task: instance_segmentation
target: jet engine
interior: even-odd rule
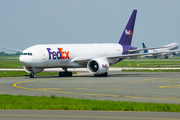
[[[43,71],[45,69],[43,68],[39,68],[29,67],[23,66],[25,71],[28,73],[31,73],[32,70],[34,73],[38,73]]]
[[[107,72],[109,68],[109,61],[108,63],[107,59],[103,58],[97,58],[90,60],[87,65],[87,68],[89,72],[95,75],[106,74],[107,76]]]
[[[173,52],[175,53],[171,53],[174,55],[178,55],[178,52]]]

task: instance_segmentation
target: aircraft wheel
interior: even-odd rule
[[[72,76],[72,72],[68,72],[68,76],[71,77]]]
[[[35,78],[36,77],[34,73],[31,73],[30,76],[30,78]]]
[[[108,75],[107,71],[106,73],[103,74],[103,77],[107,77]]]
[[[72,76],[72,72],[59,72],[59,77],[71,77]]]
[[[95,73],[94,76],[97,77],[107,77],[108,75],[107,71],[106,73],[97,75]]]
[[[98,77],[98,75],[94,74],[94,77]]]
[[[64,72],[59,72],[59,77],[64,76]]]

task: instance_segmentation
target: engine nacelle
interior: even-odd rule
[[[178,52],[173,52],[175,53],[171,53],[174,55],[178,55]]]
[[[28,73],[31,73],[32,70],[34,73],[38,73],[43,71],[45,69],[43,68],[39,68],[29,67],[23,66],[25,71]]]
[[[103,58],[97,58],[90,60],[87,65],[87,68],[90,73],[93,74],[97,75],[102,74],[107,72],[109,68],[109,61],[108,63],[107,59]]]

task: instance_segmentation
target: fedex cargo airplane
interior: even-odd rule
[[[150,53],[135,53],[138,51],[142,51],[146,49],[141,49],[137,50],[137,47],[135,47],[131,46],[132,38],[134,30],[134,26],[136,17],[137,10],[133,10],[132,14],[126,26],[118,43],[105,44],[43,44],[32,46],[28,48],[23,51],[15,49],[7,48],[6,49],[14,50],[17,51],[21,51],[22,53],[19,58],[20,62],[24,65],[24,68],[26,72],[30,73],[30,78],[34,78],[36,73],[38,73],[42,71],[46,68],[61,68],[65,71],[63,72],[59,72],[59,76],[72,76],[72,72],[68,71],[68,68],[87,68],[89,72],[95,76],[99,76],[106,77],[108,76],[108,72],[109,66],[118,62],[119,62],[128,57],[133,58],[142,55],[147,55]],[[169,51],[166,53],[170,53],[174,51]],[[162,53],[164,52],[160,52],[158,54]],[[156,53],[152,53],[150,54],[154,54]],[[146,50],[148,50],[147,47]]]
[[[174,51],[176,51],[171,54],[176,55],[178,54],[177,50],[179,46],[179,44],[177,43],[173,43],[166,45],[161,48],[160,47],[157,49],[148,50],[144,50],[144,53],[149,53],[162,52],[174,50]],[[162,54],[155,54],[153,55],[145,55],[145,57],[150,58],[155,58],[160,55]],[[166,60],[169,56],[168,55],[170,54],[166,53],[163,53],[164,56],[165,54],[165,58]],[[143,48],[145,49],[146,47],[144,43],[142,43]]]

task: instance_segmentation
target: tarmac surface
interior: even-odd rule
[[[180,115],[179,113],[169,112],[133,112],[115,111],[81,111],[63,110],[0,110],[0,120],[60,120],[84,120],[180,120]]]
[[[52,96],[50,95],[69,97],[88,99],[110,100],[121,101],[131,101],[144,102],[167,103],[180,104],[180,95],[179,91],[180,87],[180,72],[130,72],[110,71],[108,77],[96,77],[86,72],[82,72],[77,74],[72,77],[45,76],[39,76],[35,78],[29,78],[29,76],[21,77],[8,77],[0,78],[0,94],[24,95],[37,96]],[[90,120],[94,119],[99,120],[109,119],[128,120],[138,120],[142,119],[155,120],[180,120],[180,114],[173,112],[139,112],[105,111],[76,111],[66,110],[68,111],[60,110],[0,110],[0,120],[8,119],[9,120],[43,120],[54,119],[69,120],[73,119],[81,120],[83,119]]]
[[[70,97],[86,99],[112,100],[119,101],[129,101],[146,102],[165,103],[169,103],[180,104],[180,95],[179,91],[180,87],[180,72],[120,72],[110,71],[108,77],[95,77],[89,73],[85,72],[75,75],[72,77],[45,76],[39,76],[33,79],[28,76],[24,77],[4,78],[0,78],[0,94],[24,95],[37,96],[49,96],[53,95],[58,96]]]

